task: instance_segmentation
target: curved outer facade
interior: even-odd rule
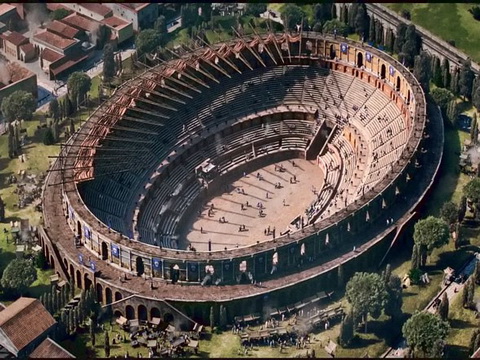
[[[421,176],[418,166],[422,162],[426,107],[424,94],[417,81],[410,72],[392,58],[376,49],[352,42],[308,33],[301,36],[271,35],[233,41],[213,47],[218,52],[244,44],[244,57],[267,59],[267,55],[281,65],[280,52],[285,64],[317,64],[330,70],[348,74],[383,92],[396,106],[402,115],[403,124],[408,131],[406,146],[388,174],[363,196],[342,210],[299,231],[272,240],[241,248],[207,253],[161,248],[130,239],[102,223],[85,205],[78,190],[77,182],[63,182],[64,179],[77,179],[86,174],[73,169],[80,167],[75,157],[90,138],[86,135],[105,108],[127,92],[139,88],[139,77],[123,85],[107,103],[103,104],[70,140],[63,153],[70,156],[63,161],[57,161],[48,175],[44,192],[44,228],[39,229],[46,256],[60,275],[82,288],[94,286],[102,302],[131,317],[144,317],[145,311],[136,313],[136,305],[154,309],[159,299],[166,300],[198,319],[209,317],[206,309],[214,302],[226,304],[229,316],[258,312],[291,304],[320,291],[334,288],[337,265],[361,267],[371,264],[364,254],[368,253],[380,261],[391,241],[410,218],[409,211],[425,195],[425,188],[418,194],[417,176]],[[181,161],[186,144],[175,144],[171,153],[160,166]],[[215,277],[221,280],[220,286],[199,286],[206,274],[206,265],[213,266]],[[263,285],[238,284],[242,261],[252,277]],[[139,211],[129,214],[132,223],[142,209],[141,204],[155,180],[152,176],[148,185],[142,187],[138,196]],[[230,51],[230,61],[217,57],[216,63],[234,73],[233,67],[225,64],[235,61],[235,53]],[[192,61],[214,50],[202,48],[183,57]],[[182,60],[172,60],[146,72],[162,71]],[[174,266],[178,267],[179,282],[174,285],[169,284]],[[146,274],[140,278],[135,276],[140,257]],[[269,156],[304,156],[304,150],[293,150],[287,155],[272,154]],[[393,215],[394,225],[385,226],[386,211]],[[201,142],[207,134],[194,135],[190,143]],[[277,272],[271,272],[274,253],[278,257]],[[268,54],[258,52],[258,42],[270,50]],[[95,273],[89,267],[89,259],[96,263]],[[238,117],[224,122],[228,126],[242,117]],[[75,234],[80,238],[81,246],[75,246]],[[351,253],[353,241],[357,246],[357,252]],[[200,69],[208,63],[200,59]],[[261,110],[249,116],[261,116]],[[173,76],[173,70],[163,76]],[[83,256],[83,265],[79,259],[79,255]],[[412,201],[406,200],[411,193]]]

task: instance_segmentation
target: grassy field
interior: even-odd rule
[[[436,3],[397,3],[385,4],[391,9],[397,12],[406,9],[410,11],[412,20],[414,23],[419,25],[446,41],[454,40],[457,48],[463,51],[471,57],[475,62],[480,62],[480,43],[478,35],[480,32],[480,21],[476,21],[468,11],[472,6],[472,4],[460,3]]]

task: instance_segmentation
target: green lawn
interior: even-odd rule
[[[454,40],[457,48],[469,55],[475,61],[480,62],[480,40],[478,36],[480,33],[480,21],[476,21],[468,11],[472,6],[472,4],[462,3],[436,3],[397,3],[385,4],[391,9],[398,12],[405,8],[410,11],[413,22],[421,26],[446,41]]]

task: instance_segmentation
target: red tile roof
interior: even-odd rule
[[[98,3],[79,3],[79,5],[90,11],[105,17],[105,16],[112,13],[112,10],[106,6]]]
[[[65,56],[52,50],[47,48],[45,48],[41,53],[41,57],[45,60],[52,63],[64,57]]]
[[[35,48],[33,44],[29,43],[19,46],[21,47],[20,48],[25,54],[29,54],[35,51]]]
[[[16,10],[16,7],[9,4],[4,3],[0,3],[0,15],[2,15],[6,14],[11,11]]]
[[[28,40],[26,37],[19,33],[14,31],[8,31],[0,35],[1,37],[7,41],[8,41],[16,46],[19,46],[23,44],[28,42]]]
[[[48,30],[64,37],[72,39],[76,37],[78,34],[80,30],[56,20],[50,22],[46,27]]]
[[[103,23],[113,28],[118,29],[118,30],[123,28],[131,23],[122,19],[118,17],[113,16],[100,21]]]
[[[137,12],[143,9],[147,6],[151,4],[149,3],[118,3],[118,5],[120,5],[135,11],[136,12]]]
[[[38,40],[55,47],[63,50],[76,43],[76,41],[71,39],[64,38],[54,33],[47,30],[45,30],[45,31],[37,33],[34,36],[34,40]]]
[[[4,310],[0,312],[0,330],[5,336],[5,338],[8,343],[2,344],[7,350],[11,351],[12,345],[17,352],[21,350],[52,327],[56,322],[49,312],[47,311],[38,299],[22,297],[10,305]]]
[[[62,19],[61,22],[65,23],[73,27],[87,31],[92,32],[97,30],[100,23],[83,16],[74,13]]]
[[[30,354],[29,358],[75,358],[75,356],[70,353],[50,338],[47,338]]]
[[[51,68],[51,71],[54,76],[56,76],[64,71],[88,58],[88,55],[83,55],[85,56],[81,56],[74,59],[70,59],[64,63],[55,68]]]

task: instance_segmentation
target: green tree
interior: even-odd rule
[[[384,44],[386,50],[392,52],[394,48],[394,43],[395,45],[396,38],[391,28],[388,28],[388,30],[386,32]]]
[[[426,51],[422,51],[419,56],[415,56],[414,65],[414,72],[413,70],[414,75],[419,81],[422,87],[427,94],[430,88],[429,87],[431,75],[431,58]]]
[[[448,322],[444,321],[435,315],[427,312],[417,312],[405,322],[402,328],[403,337],[407,340],[408,345],[413,351],[415,357],[427,357],[432,355],[432,351],[436,342],[440,340],[445,340],[448,334],[450,327]]]
[[[449,302],[448,297],[446,292],[445,291],[442,297],[441,302],[438,309],[438,313],[441,319],[446,321],[448,320],[449,306]]]
[[[315,23],[312,29],[312,31],[317,32],[322,32],[322,24],[320,22],[316,22],[318,23]]]
[[[105,357],[108,358],[110,357],[110,343],[108,331],[105,331],[104,345]]]
[[[96,328],[95,320],[91,319],[90,318],[89,329],[90,337],[92,345],[93,346],[95,346],[96,339],[95,338],[95,326]]]
[[[247,15],[251,15],[255,17],[258,17],[267,10],[267,4],[265,3],[247,3],[246,5],[245,14]]]
[[[375,37],[374,41],[377,45],[381,45],[384,44],[384,30],[383,25],[380,21],[376,20],[375,21]]]
[[[389,276],[386,285],[388,296],[387,301],[385,305],[385,314],[391,317],[392,320],[400,319],[403,313],[402,308],[403,301],[402,294],[403,291],[401,278],[394,274]]]
[[[161,15],[160,15],[155,22],[154,27],[154,28],[158,33],[160,37],[160,46],[164,45],[167,39],[167,35],[168,33],[167,29],[167,25],[165,16]]]
[[[432,250],[448,243],[449,237],[449,232],[448,225],[442,220],[432,216],[430,216],[417,222],[414,227],[414,242],[419,246],[422,257],[421,265],[425,266],[426,255],[431,253]]]
[[[454,100],[454,95],[448,89],[440,88],[435,88],[430,91],[430,94],[435,102],[441,109],[441,110],[445,112],[450,101]]]
[[[32,119],[37,105],[35,100],[31,93],[22,90],[18,90],[3,99],[1,105],[1,109],[2,113],[6,120],[10,122],[16,120],[24,120],[28,121]]]
[[[47,127],[44,133],[43,140],[44,145],[53,145],[55,142],[53,131],[51,126],[50,126],[48,127]]]
[[[473,278],[476,285],[480,284],[480,262],[476,260],[474,270],[472,274],[472,278]]]
[[[224,329],[227,324],[227,317],[226,308],[224,305],[220,305],[219,316],[219,324],[222,329]]]
[[[346,288],[346,295],[347,299],[352,306],[353,311],[357,316],[362,316],[365,323],[365,333],[367,330],[368,315],[370,315],[374,318],[378,318],[381,314],[382,310],[385,306],[388,296],[386,289],[385,284],[380,275],[373,273],[357,272],[348,282]]]
[[[343,320],[341,324],[340,330],[338,338],[338,341],[341,346],[345,348],[348,347],[352,340],[354,336],[354,328],[353,317],[351,313],[348,313]]]
[[[458,119],[459,113],[458,105],[457,104],[455,100],[451,100],[453,101],[450,101],[447,107],[446,114],[450,124],[454,127],[456,127]]]
[[[472,93],[474,77],[474,74],[471,68],[471,63],[470,59],[466,59],[468,60],[463,61],[460,69],[459,78],[459,92],[463,97],[468,99],[469,101],[472,100]]]
[[[470,294],[469,296],[470,287],[468,285],[468,279],[466,284],[465,282],[465,284],[462,291],[462,304],[464,308],[468,308],[470,304],[469,303]]]
[[[472,308],[474,307],[474,303],[475,287],[475,283],[473,278],[471,277],[470,277],[467,282],[465,286],[469,286],[467,302],[467,307]]]
[[[35,266],[42,270],[46,268],[47,264],[47,261],[43,251],[39,251],[36,256],[35,259]]]
[[[49,106],[49,110],[50,116],[55,120],[53,121],[58,121],[60,118],[60,109],[58,101],[55,97],[50,103]]]
[[[67,83],[68,93],[71,100],[75,100],[77,106],[81,104],[84,100],[91,86],[91,79],[86,73],[82,72],[73,72],[68,78]]]
[[[340,8],[340,14],[339,19],[342,23],[347,24],[348,20],[348,15],[347,13],[348,11],[345,4],[342,4]]]
[[[433,76],[432,80],[435,85],[441,88],[444,86],[443,82],[442,69],[440,59],[436,56],[434,56],[433,65],[433,70],[432,72]]]
[[[450,84],[450,89],[455,95],[459,95],[460,94],[459,81],[459,72],[458,68],[455,68],[453,72],[452,72]]]
[[[210,319],[209,317],[210,322],[210,326],[212,330],[212,332],[215,326],[215,319],[214,308],[212,307],[214,306],[210,307]]]
[[[458,220],[458,215],[459,209],[456,204],[450,201],[445,203],[444,203],[441,209],[440,210],[440,215],[443,221],[444,220],[448,225],[452,225],[455,224]]]
[[[419,245],[415,244],[414,244],[412,249],[411,264],[411,269],[419,269],[421,265],[421,258],[420,249]]]
[[[386,266],[385,270],[382,273],[382,277],[386,285],[389,281],[392,274],[391,269],[391,265],[388,263]]]
[[[348,27],[349,26],[344,23],[336,19],[326,21],[324,25],[323,26],[323,32],[327,34],[334,34],[336,29],[336,33],[341,36],[347,36],[349,31]]]
[[[477,81],[477,83],[474,90],[472,94],[472,103],[479,112],[480,110],[480,81]]]
[[[370,18],[369,25],[369,33],[368,37],[369,41],[373,42],[374,44],[376,41],[376,19],[375,21],[373,14]]]
[[[406,24],[402,22],[400,22],[397,28],[397,30],[395,40],[393,47],[393,51],[399,55],[402,51],[403,46],[405,42],[405,36],[407,28]]]
[[[445,56],[442,61],[441,69],[442,73],[442,79],[443,87],[448,89],[450,88],[451,80],[450,64],[448,59]]]
[[[478,126],[477,115],[478,114],[474,113],[472,118],[471,135],[471,139],[474,144],[477,144],[478,140],[478,134],[479,130]]]
[[[150,53],[156,50],[161,44],[161,37],[157,30],[151,29],[147,29],[140,32],[137,36],[135,42],[136,47],[138,55],[142,55],[146,53]]]
[[[324,3],[319,3],[315,4],[314,9],[314,17],[316,22],[320,22],[322,24],[326,22],[327,21],[332,19],[332,8],[333,8],[331,4],[327,2],[322,2]]]
[[[1,279],[1,283],[2,287],[11,291],[16,294],[23,295],[31,284],[37,279],[37,272],[31,261],[26,260],[22,259],[13,259],[7,266],[4,271]]]
[[[355,32],[359,35],[361,39],[367,40],[369,27],[369,17],[368,17],[365,3],[361,3],[363,4],[359,4],[357,12],[355,19]]]
[[[60,20],[64,18],[70,14],[71,12],[71,11],[64,8],[59,8],[50,13],[50,15],[49,16],[51,20]]]
[[[297,5],[293,3],[286,3],[283,7],[281,12],[283,21],[286,27],[290,30],[296,30],[296,25],[300,25],[305,15],[304,11]]]
[[[114,51],[113,46],[109,43],[108,43],[104,46],[103,53],[103,75],[104,79],[108,82],[115,76],[116,72],[116,66],[114,56]]]
[[[337,283],[338,289],[343,289],[345,285],[345,281],[344,266],[341,264],[340,264],[337,269]]]
[[[471,180],[463,187],[463,193],[469,200],[473,202],[474,216],[476,217],[478,206],[479,208],[480,194],[480,178],[475,178]]]
[[[357,15],[359,7],[359,4],[357,3],[352,3],[349,9],[348,10],[347,23],[349,26],[351,30],[352,28],[354,32],[355,30],[355,22]]]

